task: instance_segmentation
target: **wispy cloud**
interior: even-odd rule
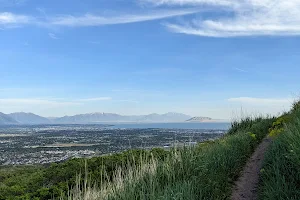
[[[295,99],[289,98],[262,98],[244,97],[239,97],[237,98],[229,98],[228,101],[230,102],[234,102],[243,104],[258,105],[291,105],[294,100]]]
[[[277,35],[283,36],[300,35],[300,0],[294,0],[285,1],[279,0],[203,0],[143,0],[146,2],[158,6],[166,6],[170,5],[174,6],[193,5],[208,7],[210,8],[212,13],[214,12],[219,13],[223,11],[224,15],[218,14],[219,18],[217,19],[193,19],[189,21],[186,21],[180,24],[172,23],[168,23],[164,24],[169,30],[174,32],[194,35],[214,37],[227,37],[250,36]],[[221,5],[224,9],[220,9]]]
[[[48,18],[48,16],[44,8],[38,7],[36,9],[40,14],[46,18]]]
[[[240,68],[234,67],[236,68],[232,68],[235,70],[241,72],[245,72],[243,73],[249,72],[245,70]]]
[[[129,14],[103,15],[90,14],[90,13],[85,14],[76,16],[74,15],[59,15],[50,16],[46,15],[44,11],[40,9],[38,9],[43,15],[43,17],[38,17],[26,15],[15,14],[10,12],[6,12],[0,13],[0,27],[20,27],[24,25],[34,25],[42,27],[53,27],[57,26],[70,27],[80,27],[97,26],[110,25],[121,24],[134,23],[148,21],[156,20],[192,14],[199,12],[201,10],[192,8],[193,9],[187,9],[163,10],[161,9],[153,11],[143,12],[145,13]],[[47,34],[53,39],[57,39],[56,35],[52,33]]]
[[[290,0],[286,1],[280,0],[137,0],[147,5],[152,5],[150,10],[142,13],[128,14],[103,15],[87,13],[80,15],[57,15],[47,16],[43,10],[38,9],[43,15],[43,17],[38,17],[16,14],[8,12],[0,12],[0,28],[7,27],[17,27],[28,24],[32,24],[44,27],[60,26],[65,27],[80,27],[97,26],[132,23],[163,19],[179,16],[191,15],[203,11],[210,12],[211,14],[197,18],[196,15],[186,20],[181,20],[181,23],[164,23],[163,25],[172,32],[193,35],[211,37],[229,37],[252,36],[263,36],[267,35],[276,36],[289,36],[300,35],[300,0]]]
[[[75,27],[82,26],[98,26],[105,25],[120,24],[133,23],[147,21],[162,19],[167,18],[178,16],[181,16],[191,14],[199,12],[199,9],[181,9],[179,10],[164,10],[146,13],[145,14],[127,15],[129,14],[124,15],[112,16],[104,16],[91,14],[87,14],[80,16],[66,15],[52,18],[50,21],[50,24],[55,25]]]
[[[152,4],[156,6],[169,5],[173,5],[171,6],[178,5],[182,6],[189,5],[197,5],[195,6],[202,5],[208,5],[227,6],[236,6],[238,5],[238,1],[236,0],[139,0],[139,2],[145,4],[147,3]]]
[[[52,39],[56,40],[59,39],[54,33],[48,33],[48,36]]]
[[[30,17],[30,16],[14,14],[9,12],[0,12],[0,26],[9,27],[13,27],[22,25],[27,24],[29,24],[33,22],[33,18]]]

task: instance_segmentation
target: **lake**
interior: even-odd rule
[[[118,129],[142,129],[153,128],[172,129],[216,129],[220,129],[225,130],[229,129],[230,125],[230,123],[208,123],[202,122],[204,123],[128,123],[112,124],[115,125],[109,128]]]

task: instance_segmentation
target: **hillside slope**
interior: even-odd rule
[[[270,131],[270,137],[274,138],[274,141],[271,145],[267,152],[262,171],[261,172],[261,182],[259,190],[260,191],[259,198],[260,200],[279,199],[299,199],[300,193],[300,123],[300,101],[295,103],[294,104],[293,109],[280,117],[274,123]]]

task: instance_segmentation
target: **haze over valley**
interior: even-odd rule
[[[95,113],[81,114],[72,116],[56,117],[48,117],[50,118],[40,116],[32,113],[19,112],[15,113],[8,114],[0,113],[0,125],[25,124],[81,124],[104,123],[154,123],[189,122],[217,122],[222,120],[213,120],[212,118],[204,117],[194,117],[180,113],[171,112],[164,114],[159,114],[153,113],[155,114],[141,115],[122,115],[111,113]]]

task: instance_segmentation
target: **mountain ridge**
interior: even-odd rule
[[[37,115],[33,113],[18,112],[14,113],[6,114],[21,124],[47,124],[52,122],[48,119],[44,117]]]
[[[5,113],[0,112],[0,125],[7,125],[14,124],[18,124],[18,121],[17,121],[8,115],[4,114]]]
[[[191,118],[191,116],[185,114],[173,112],[169,112],[164,114],[159,114],[155,113],[144,115],[122,115],[114,113],[95,112],[93,113],[80,114],[69,116],[57,117],[53,117],[49,118],[40,116],[33,113],[18,112],[7,114],[1,113],[0,118],[0,124],[80,124],[103,123],[112,123],[116,122],[121,123],[119,122],[140,123],[163,122],[183,122]]]
[[[114,113],[110,113],[98,112],[82,114],[72,115],[71,116],[67,115],[62,117],[44,117],[34,114],[35,113],[18,112],[6,114],[0,112],[0,125],[13,124],[81,124],[104,123],[163,123],[174,122],[208,122],[219,121],[208,117],[193,117],[189,115],[184,114],[175,112],[170,112],[162,114],[154,113],[143,115],[122,115]]]
[[[146,115],[122,115],[114,113],[104,113],[96,112],[98,113],[77,114],[79,115],[70,116],[66,116],[54,119],[52,119],[53,122],[60,123],[86,123],[113,122],[181,122],[185,121],[190,118],[191,118],[191,116],[180,113],[174,113],[168,112],[170,113],[160,114],[154,113]]]

